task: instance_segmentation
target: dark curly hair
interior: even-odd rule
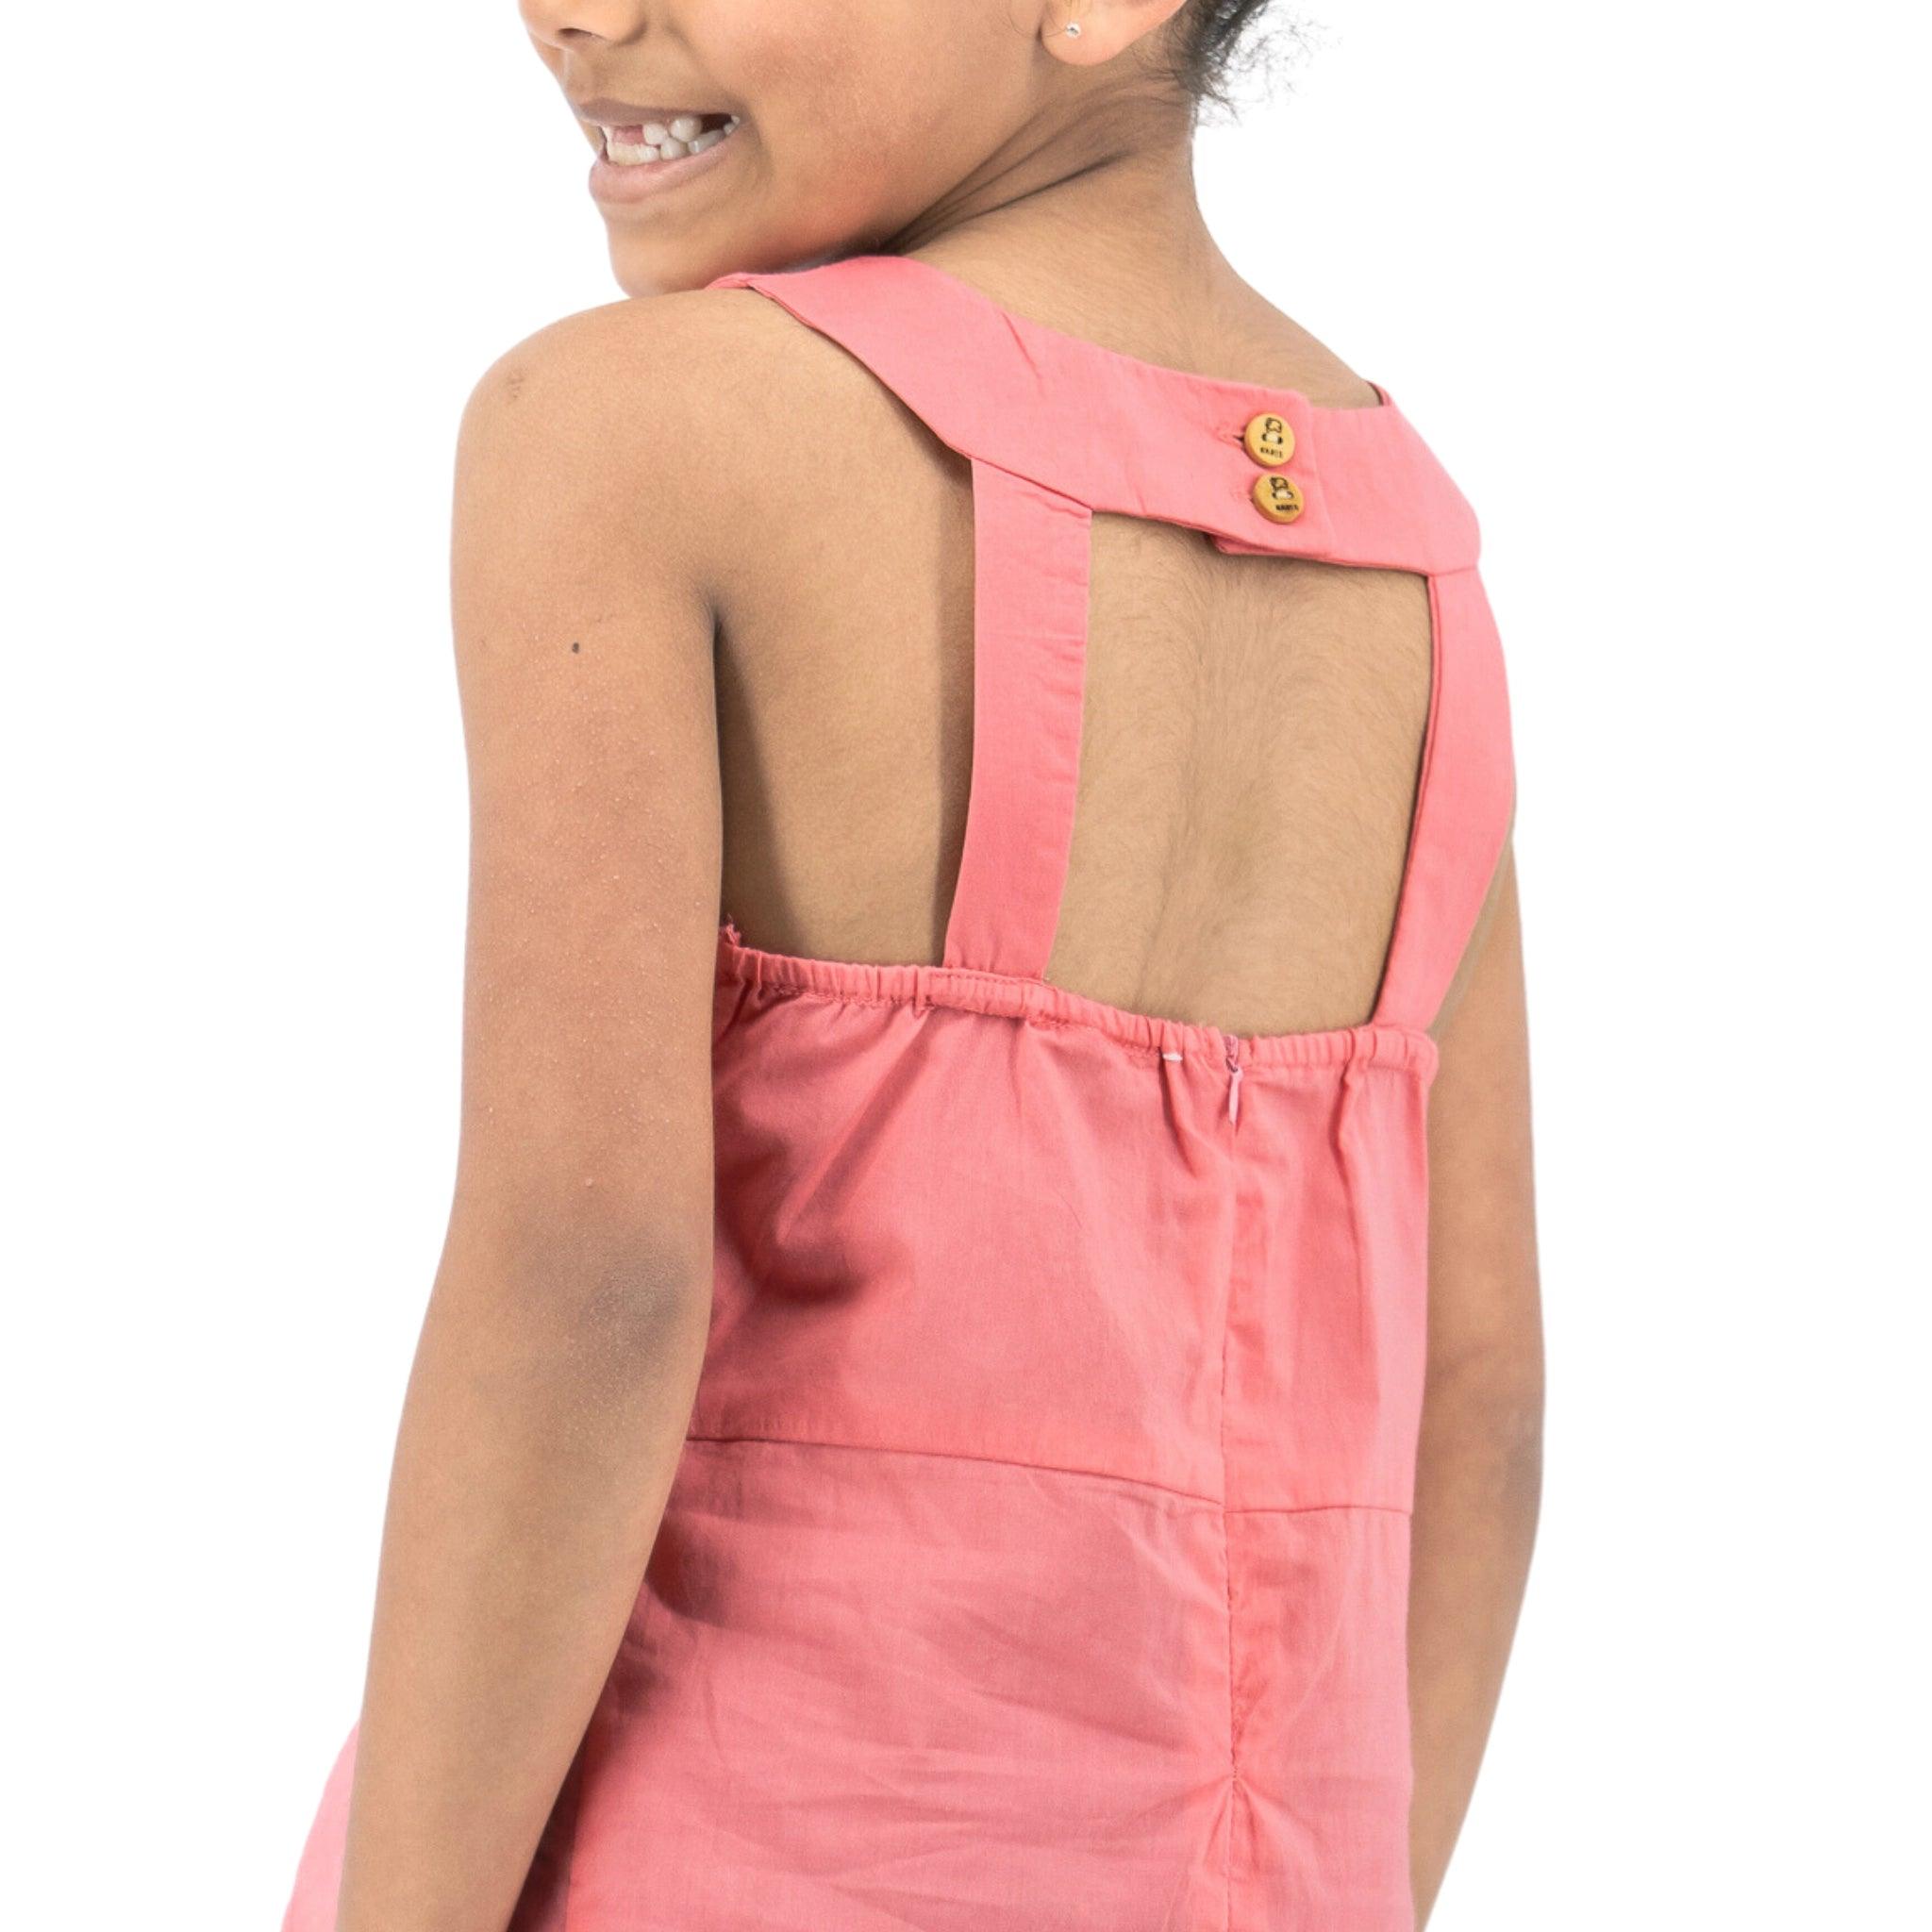
[[[1187,0],[1171,24],[1168,44],[1169,78],[1198,106],[1232,108],[1231,80],[1269,45],[1279,39],[1299,40],[1299,30],[1291,23],[1272,28],[1266,42],[1254,42],[1251,37],[1257,19],[1271,8],[1272,0]]]

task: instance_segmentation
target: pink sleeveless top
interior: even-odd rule
[[[774,955],[719,931],[714,1040],[717,1195],[715,1314],[688,1443],[635,1612],[518,1908],[520,1932],[1409,1932],[1406,1624],[1410,1512],[1424,1364],[1430,1026],[1465,948],[1509,826],[1513,777],[1504,672],[1467,506],[1391,401],[1359,410],[1140,361],[1007,312],[963,281],[914,258],[863,256],[781,274],[726,274],[845,348],[971,463],[976,510],[974,726],[969,818],[942,963],[865,964]],[[1121,512],[1197,529],[1221,549],[1425,574],[1433,613],[1433,699],[1400,907],[1374,1018],[1335,1031],[1248,1036],[1126,1011],[1046,982],[1076,798],[1091,515]],[[310,1830],[286,1932],[327,1932],[339,1876],[353,1734]],[[1291,481],[1301,511],[1275,522],[1254,493],[1264,474]],[[1272,415],[1292,434],[1267,439],[1252,455],[1243,432]]]

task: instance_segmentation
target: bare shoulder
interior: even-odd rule
[[[659,517],[688,500],[698,472],[714,467],[718,450],[685,441],[715,426],[758,335],[745,308],[724,291],[698,291],[614,302],[562,317],[499,355],[475,383],[464,409],[459,445],[461,458],[472,463],[536,458],[562,469],[578,468],[610,492],[636,501],[636,485],[678,485],[643,492]]]
[[[465,405],[458,447],[459,486],[564,504],[594,532],[647,533],[659,561],[680,558],[699,575],[728,568],[742,549],[743,509],[766,479],[824,435],[836,419],[861,412],[874,388],[851,358],[752,290],[732,289],[689,291],[613,302],[566,316],[515,344],[485,370]]]
[[[610,409],[660,411],[682,403],[698,404],[739,375],[743,358],[775,342],[765,300],[743,291],[695,290],[606,303],[561,318],[510,347],[485,372],[472,394],[472,408],[505,412],[530,408],[594,416]]]
[[[452,589],[459,660],[470,674],[562,651],[598,665],[599,676],[669,688],[709,667],[719,572],[727,568],[731,520],[720,513],[741,482],[746,438],[726,434],[730,407],[755,346],[744,307],[719,290],[603,304],[551,323],[499,356],[475,384],[463,411],[457,447],[452,535]]]

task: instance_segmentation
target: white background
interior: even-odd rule
[[[1513,681],[1536,1072],[1551,1395],[1544,1518],[1514,1666],[1436,1932],[1923,1924],[1925,1292],[1923,764],[1927,500],[1926,318],[1908,287],[1924,225],[1904,186],[1926,53],[1909,9],[1689,4],[1609,8],[1320,0],[1321,51],[1200,153],[1203,198],[1236,266],[1396,395],[1477,505]],[[470,383],[507,345],[560,313],[612,297],[579,140],[504,5],[214,15],[108,1],[10,42],[3,116],[8,203],[5,782],[8,1159],[8,1756],[19,1772],[6,1917],[24,1926],[275,1925],[313,1799],[357,1699],[390,1439],[453,1176],[464,824],[463,769],[446,634],[444,549],[452,433]]]

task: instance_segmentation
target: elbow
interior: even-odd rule
[[[1543,1466],[1543,1402],[1540,1384],[1533,1391],[1526,1391],[1498,1406],[1490,1418],[1491,1451],[1502,1474],[1502,1491],[1523,1516],[1533,1520],[1540,1510]]]
[[[1424,1462],[1462,1471],[1462,1482],[1477,1485],[1498,1504],[1533,1520],[1540,1507],[1543,1468],[1544,1394],[1540,1366],[1503,1368],[1493,1365],[1431,1375],[1424,1410],[1421,1453]]]
[[[660,1356],[668,1350],[701,1346],[709,1317],[711,1282],[709,1257],[644,1241],[603,1257],[599,1265],[567,1267],[555,1275],[545,1298],[590,1342],[621,1357]]]
[[[608,1219],[548,1215],[525,1217],[458,1217],[452,1223],[432,1298],[450,1317],[468,1318],[511,1339],[527,1359],[625,1375],[641,1362],[674,1361],[701,1355],[711,1311],[712,1254],[708,1227],[702,1238],[683,1239],[658,1226],[612,1225]]]
[[[654,1427],[665,1413],[683,1414],[695,1395],[709,1329],[710,1272],[684,1250],[643,1241],[583,1253],[581,1244],[566,1240],[505,1281],[511,1307],[504,1327],[507,1353],[499,1357],[510,1380],[528,1399],[549,1407],[574,1429],[594,1416],[598,1431],[628,1437],[633,1423]]]

